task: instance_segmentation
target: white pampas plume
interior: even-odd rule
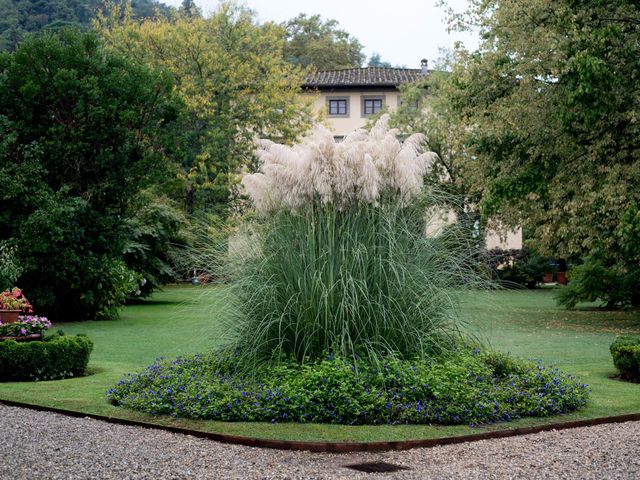
[[[360,197],[365,203],[377,204],[379,196],[379,184],[380,176],[371,156],[371,155],[365,153],[361,167],[359,179],[360,180],[359,188]]]
[[[359,141],[365,141],[369,136],[367,131],[363,129],[356,129],[344,137],[344,138],[341,144],[348,144]]]
[[[250,174],[243,177],[241,182],[246,192],[251,198],[253,200],[254,204],[260,213],[268,213],[273,200],[269,198],[271,190],[267,177],[261,173],[256,173],[254,174]]]
[[[281,208],[295,210],[306,204],[319,200],[324,204],[333,203],[342,209],[359,202],[377,205],[383,193],[388,192],[405,202],[422,190],[425,174],[432,170],[438,158],[434,152],[423,152],[425,137],[420,134],[410,135],[403,144],[396,138],[397,130],[389,128],[389,116],[385,113],[369,132],[359,129],[346,136],[343,142],[336,143],[329,131],[323,127],[318,127],[293,148],[264,140],[256,141],[256,154],[260,161],[259,173],[245,175],[242,184],[260,213],[266,214]]]
[[[424,142],[424,136],[420,134],[413,134],[405,140],[400,151],[394,161],[394,168],[392,174],[394,187],[399,190],[401,199],[405,201],[422,189],[424,177],[427,169],[424,161],[419,154]]]
[[[378,120],[373,127],[370,132],[369,136],[375,140],[379,140],[383,138],[389,131],[389,126],[390,114],[383,114]]]

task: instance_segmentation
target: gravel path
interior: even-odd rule
[[[0,456],[0,479],[66,479],[264,479],[407,478],[426,479],[493,478],[640,479],[640,421],[605,425],[424,449],[378,453],[326,454],[272,450],[225,444],[198,438],[156,430],[111,424],[87,418],[75,418],[56,414],[0,405],[0,438],[2,445]],[[391,473],[364,474],[344,467],[351,464],[381,461],[404,466],[410,469]]]

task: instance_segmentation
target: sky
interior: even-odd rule
[[[461,41],[469,48],[477,48],[478,41],[475,35],[454,32],[448,35],[443,8],[436,6],[436,0],[254,0],[247,0],[242,2],[256,12],[260,22],[271,21],[282,22],[295,17],[301,12],[309,15],[318,14],[324,19],[336,19],[341,28],[359,40],[364,47],[363,52],[369,57],[374,53],[379,53],[382,60],[392,64],[412,68],[419,68],[421,59],[426,58],[432,66],[434,61],[440,57],[439,48],[452,48],[456,41]],[[215,9],[218,0],[194,0],[205,14]],[[448,0],[448,4],[457,11],[463,11],[467,6],[467,0]],[[164,3],[176,6],[181,5],[181,0],[160,0]]]

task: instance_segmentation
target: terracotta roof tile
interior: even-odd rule
[[[347,69],[318,71],[309,75],[303,87],[309,88],[338,87],[343,86],[396,86],[400,84],[416,81],[423,77],[421,69],[395,68],[373,67],[367,67],[365,68],[357,68]]]

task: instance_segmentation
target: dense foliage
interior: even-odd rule
[[[6,240],[0,240],[0,292],[9,289],[15,285],[17,279],[23,271],[16,256],[17,249]]]
[[[450,103],[451,76],[447,71],[450,67],[448,60],[444,59],[429,74],[417,82],[400,85],[401,101],[399,106],[391,115],[391,125],[400,129],[402,134],[421,133],[428,139],[430,148],[438,155],[435,165],[428,178],[430,182],[436,183],[454,199],[450,207],[455,209],[458,221],[481,242],[488,221],[483,222],[478,207],[482,194],[482,189],[475,180],[477,176],[476,172],[477,162],[467,154],[464,143],[467,127],[463,122],[459,122]]]
[[[329,355],[324,358],[302,365],[295,361],[284,361],[274,366],[266,366],[254,372],[254,376],[245,376],[236,372],[236,359],[212,354],[180,357],[174,360],[160,359],[144,370],[120,381],[108,394],[109,398],[119,405],[153,414],[167,414],[180,417],[213,419],[227,421],[255,421],[354,424],[407,423],[422,424],[472,424],[511,420],[526,416],[547,416],[570,412],[586,403],[589,389],[572,377],[539,363],[476,349],[429,361],[398,360],[394,358],[384,358],[377,364]]]
[[[57,336],[46,337],[44,341],[18,342],[11,340],[0,341],[0,381],[41,380],[50,380],[84,375],[94,343],[87,337],[83,335],[72,336],[56,335]]]
[[[0,50],[14,50],[20,41],[29,33],[37,33],[46,28],[53,30],[69,27],[89,27],[96,11],[106,2],[100,0],[0,0]],[[131,5],[132,15],[136,18],[153,17],[158,13],[169,16],[173,9],[155,0],[132,0]],[[121,0],[112,3],[123,3]]]
[[[569,282],[567,286],[563,287],[557,292],[556,297],[559,304],[569,309],[574,308],[579,302],[604,302],[606,308],[618,308],[631,305],[640,307],[640,266],[632,266],[622,271],[615,265],[608,263],[594,254],[585,258],[582,263],[573,267],[569,273]]]
[[[542,281],[543,274],[548,272],[552,273],[555,267],[552,266],[548,258],[540,256],[525,248],[525,249],[508,250],[494,249],[487,252],[483,255],[491,272],[493,278],[497,280],[505,287],[520,286],[532,289],[536,287],[538,283]]]
[[[620,373],[621,378],[636,382],[640,382],[640,337],[622,336],[615,339],[609,348],[612,355],[614,364]]]
[[[576,260],[587,255],[595,255],[618,275],[627,276],[640,263],[640,123],[637,119],[640,105],[640,72],[638,61],[638,45],[640,41],[640,10],[637,2],[629,0],[529,0],[525,1],[473,0],[469,14],[458,19],[468,26],[479,28],[483,39],[478,52],[458,51],[450,79],[449,100],[457,121],[468,128],[464,137],[469,157],[476,160],[479,181],[483,189],[482,206],[484,216],[496,215],[513,226],[521,224],[530,232],[533,244],[540,253]],[[633,290],[640,290],[636,274]]]
[[[142,214],[133,203],[143,189],[175,176],[175,169],[166,157],[171,132],[166,127],[177,115],[179,104],[172,95],[172,85],[168,76],[130,62],[104,49],[95,34],[66,30],[59,33],[46,33],[23,42],[14,53],[0,56],[0,203],[0,241],[9,240],[22,271],[18,283],[28,292],[38,311],[55,319],[73,320],[111,315],[130,293],[137,290],[146,273],[146,266],[134,272],[125,262],[125,247],[135,240],[141,245],[145,240],[131,235],[132,223]],[[150,255],[156,253],[141,246]],[[132,262],[137,269],[142,262]]]
[[[280,27],[272,24],[259,24],[252,12],[233,3],[223,3],[208,17],[182,15],[173,19],[158,18],[139,22],[114,12],[100,20],[99,28],[111,49],[142,65],[169,70],[176,84],[176,90],[188,109],[180,119],[181,144],[175,158],[181,163],[181,177],[184,182],[183,201],[188,212],[210,211],[226,216],[230,198],[242,168],[252,168],[255,136],[288,143],[307,129],[311,119],[311,106],[299,98],[300,87],[304,79],[304,72],[283,60],[284,35]]]
[[[310,67],[316,70],[323,70],[360,67],[366,57],[362,51],[363,47],[358,40],[354,38],[347,32],[339,28],[337,20],[324,20],[318,15],[307,16],[306,14],[301,14],[296,17],[284,23],[283,27],[285,31],[286,39],[284,46],[284,58],[290,63],[304,67]]]

